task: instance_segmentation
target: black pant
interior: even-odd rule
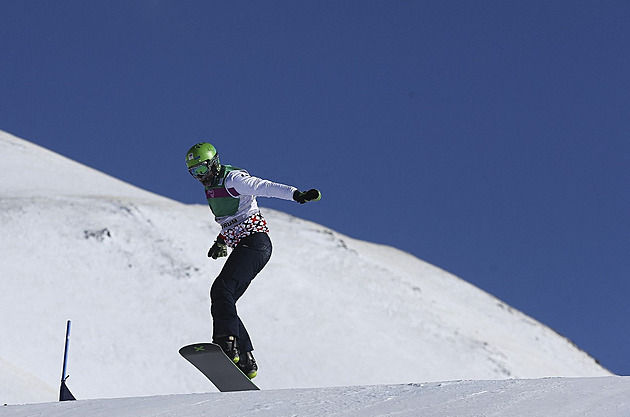
[[[272,250],[272,245],[267,233],[255,233],[242,239],[229,256],[219,275],[215,280],[210,290],[211,304],[211,313],[213,320],[213,339],[225,336],[237,336],[240,352],[252,352],[253,348],[248,332],[237,314],[236,303],[246,290],[251,282],[269,261]]]

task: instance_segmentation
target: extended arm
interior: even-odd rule
[[[298,188],[278,183],[252,176],[243,171],[235,171],[226,178],[226,188],[232,188],[242,195],[250,195],[264,197],[270,197],[288,200],[293,200],[293,195]]]

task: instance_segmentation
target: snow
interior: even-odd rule
[[[57,399],[67,319],[72,319],[68,385],[79,403],[4,407],[0,413],[19,413],[31,407],[49,407],[45,415],[87,407],[96,416],[101,406],[137,409],[137,415],[149,415],[161,406],[173,408],[173,415],[192,415],[196,407],[232,407],[235,396],[215,393],[212,385],[177,353],[182,345],[211,340],[208,290],[224,261],[207,259],[206,252],[219,230],[206,205],[186,205],[137,188],[6,133],[0,132],[0,224],[1,282],[0,402],[9,404],[51,402]],[[331,407],[346,399],[357,404],[348,414],[373,415],[369,410],[396,404],[404,414],[417,403],[439,408],[442,396],[455,395],[455,399],[486,390],[494,394],[472,396],[474,404],[505,392],[505,401],[520,404],[528,394],[551,397],[554,383],[567,388],[567,394],[610,386],[613,391],[627,386],[627,379],[612,377],[587,354],[549,328],[460,279],[413,256],[390,247],[357,240],[313,223],[265,208],[264,199],[258,200],[270,225],[274,251],[270,262],[239,303],[239,311],[253,338],[260,370],[256,381],[263,391],[247,397],[240,414],[291,415],[286,402],[306,416],[309,404],[324,415],[329,415],[318,397],[335,398]],[[601,392],[577,398],[588,407],[607,397]],[[522,381],[531,377],[603,377]],[[472,380],[452,384],[436,383],[451,380]],[[37,172],[28,171],[35,160]]]
[[[630,412],[630,377],[602,377],[598,378],[560,378],[529,380],[474,381],[458,381],[442,383],[408,384],[277,390],[234,393],[210,393],[114,399],[104,399],[3,407],[0,411],[0,416],[23,417],[37,415],[72,417],[76,416],[107,417],[114,415],[120,417],[164,416],[183,417],[204,415],[273,417],[296,416],[356,416],[365,417],[394,415],[400,417],[477,416],[496,417],[525,416],[558,417],[581,416],[627,417]]]

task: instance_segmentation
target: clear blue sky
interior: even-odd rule
[[[223,162],[247,168],[252,174],[303,188],[318,187],[324,192],[321,202],[302,206],[285,201],[263,200],[259,203],[311,220],[353,237],[395,246],[452,272],[565,335],[615,373],[629,375],[630,214],[630,1],[374,1],[252,1],[54,1],[6,0],[0,1],[0,128],[150,191],[187,203],[204,203],[202,190],[184,169],[185,150],[198,141],[210,141],[218,148]],[[23,175],[46,176],[46,168],[31,160]]]

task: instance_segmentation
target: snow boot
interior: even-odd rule
[[[239,362],[240,358],[240,354],[239,352],[237,340],[235,336],[221,336],[213,340],[214,343],[220,346],[223,351],[235,364]]]
[[[250,379],[256,378],[258,368],[254,357],[251,351],[241,355],[240,360],[237,365],[246,376]]]

